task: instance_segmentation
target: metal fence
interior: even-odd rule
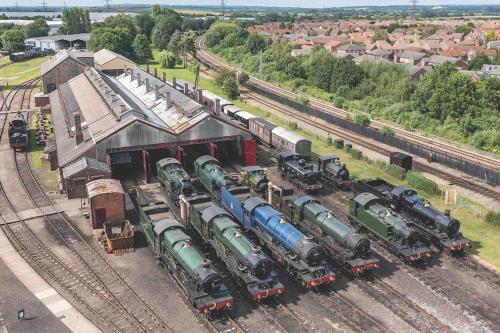
[[[468,161],[439,152],[417,144],[411,143],[401,138],[389,135],[384,135],[377,130],[372,128],[357,125],[350,121],[337,116],[317,109],[309,105],[305,105],[268,91],[256,86],[248,84],[246,87],[271,99],[295,109],[301,112],[321,119],[327,122],[359,134],[373,139],[396,148],[424,158],[428,157],[430,152],[433,156],[433,161],[463,172],[474,177],[484,180],[491,185],[496,185],[500,184],[500,172]]]

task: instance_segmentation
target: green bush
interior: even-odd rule
[[[243,84],[247,82],[248,82],[249,78],[249,75],[247,73],[243,72],[239,74],[238,79],[239,84]]]
[[[175,54],[169,51],[162,51],[159,55],[159,63],[161,68],[166,69],[166,68],[170,69],[174,68],[177,62],[178,58]]]
[[[297,130],[298,128],[298,124],[295,122],[289,122],[288,126],[290,130]]]
[[[365,114],[361,113],[357,113],[354,117],[354,123],[360,126],[367,127],[370,125],[370,118]]]
[[[422,190],[427,193],[432,194],[433,194],[437,193],[438,189],[438,187],[436,183],[431,180],[427,179],[422,173],[415,171],[411,170],[407,172],[406,176],[406,180],[407,180],[409,185],[417,189]]]
[[[332,137],[328,136],[326,139],[326,143],[329,147],[330,146],[333,144],[333,140]]]
[[[352,144],[345,144],[345,151],[349,153],[352,149]]]
[[[342,97],[341,96],[337,96],[337,98],[336,96],[333,102],[334,106],[339,108],[343,108],[345,101],[346,100]]]
[[[360,150],[352,148],[350,151],[351,156],[355,159],[360,160],[361,160],[363,156],[362,157],[362,152]]]
[[[383,126],[380,130],[380,133],[384,135],[393,136],[395,134],[393,129],[387,126]]]
[[[388,164],[387,164],[385,169],[388,174],[398,179],[404,179],[406,175],[406,169],[403,168],[396,165]]]
[[[333,144],[334,142],[335,147],[338,149],[342,149],[344,146],[344,141],[341,139],[334,139]]]
[[[378,168],[382,170],[386,170],[387,164],[384,160],[377,159],[375,162],[375,164]]]
[[[300,95],[295,98],[295,102],[305,105],[308,105],[309,103],[309,99],[306,97],[302,95]]]
[[[498,227],[500,227],[500,212],[489,211],[486,216],[485,219],[488,224]]]

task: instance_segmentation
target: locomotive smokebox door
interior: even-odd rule
[[[412,169],[412,156],[399,152],[391,152],[390,157],[390,164],[396,165],[401,167],[405,169],[407,171]]]

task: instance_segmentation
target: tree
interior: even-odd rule
[[[63,24],[61,29],[64,34],[74,34],[90,32],[92,28],[89,12],[90,11],[75,7],[73,8],[63,10],[63,15],[62,22]]]
[[[238,84],[237,83],[234,77],[229,77],[224,81],[223,86],[224,93],[228,96],[228,98],[233,100],[238,98],[239,94]]]
[[[136,59],[140,62],[144,62],[152,57],[151,45],[149,40],[147,36],[144,34],[137,34],[134,39],[132,45],[133,50],[135,54]]]
[[[355,115],[354,119],[354,123],[360,126],[367,127],[370,125],[370,119],[367,115],[362,113],[359,113]]]
[[[237,31],[240,27],[236,23],[230,22],[218,21],[212,25],[205,34],[205,45],[208,47],[212,47],[217,45],[228,35]]]
[[[26,38],[39,37],[48,35],[50,29],[45,19],[41,18],[37,18],[34,22],[27,24],[24,28],[24,30]]]
[[[2,36],[2,42],[3,48],[11,52],[25,51],[24,50],[24,42],[25,36],[23,31],[19,29],[12,29],[4,32]]]
[[[249,75],[245,72],[243,72],[239,74],[238,79],[239,84],[243,84],[248,82],[249,80]]]
[[[168,14],[163,14],[158,17],[152,33],[152,42],[154,47],[161,49],[166,49],[173,33],[181,27],[181,19],[177,13],[173,12]]]
[[[135,16],[134,19],[135,23],[137,26],[139,31],[137,32],[146,35],[150,39],[155,23],[153,19],[153,18],[148,12],[142,11],[142,12]]]
[[[106,18],[104,22],[106,27],[113,28],[122,28],[126,30],[128,34],[132,39],[136,36],[137,32],[137,28],[133,17],[129,15],[125,14],[117,14],[119,15],[110,16]]]
[[[490,64],[492,63],[488,56],[484,55],[478,55],[470,60],[469,63],[468,69],[471,70],[480,70],[484,64]]]
[[[94,29],[91,31],[88,43],[88,47],[93,51],[97,51],[101,49],[105,48],[123,55],[127,57],[132,57],[134,53],[132,46],[133,39],[125,28],[113,28],[106,27]]]
[[[177,62],[178,58],[175,54],[170,51],[162,51],[159,55],[159,59],[160,67],[165,69],[166,68],[170,69],[175,67],[175,66]]]
[[[388,40],[388,30],[386,29],[382,29],[380,28],[376,30],[372,38],[372,42],[375,42],[379,40]]]
[[[268,39],[258,34],[254,33],[252,33],[247,38],[245,46],[251,53],[256,54],[260,51],[263,51],[268,45]]]

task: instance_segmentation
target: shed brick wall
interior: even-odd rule
[[[91,208],[92,214],[93,228],[102,228],[102,225],[96,221],[95,214],[95,210],[101,208],[106,209],[106,220],[119,220],[125,218],[125,198],[123,194],[117,193],[106,193],[97,195],[91,199]]]
[[[52,91],[56,88],[61,84],[66,82],[80,74],[84,71],[85,68],[86,67],[71,58],[67,58],[50,71],[44,74],[42,77],[43,92],[46,93]]]

